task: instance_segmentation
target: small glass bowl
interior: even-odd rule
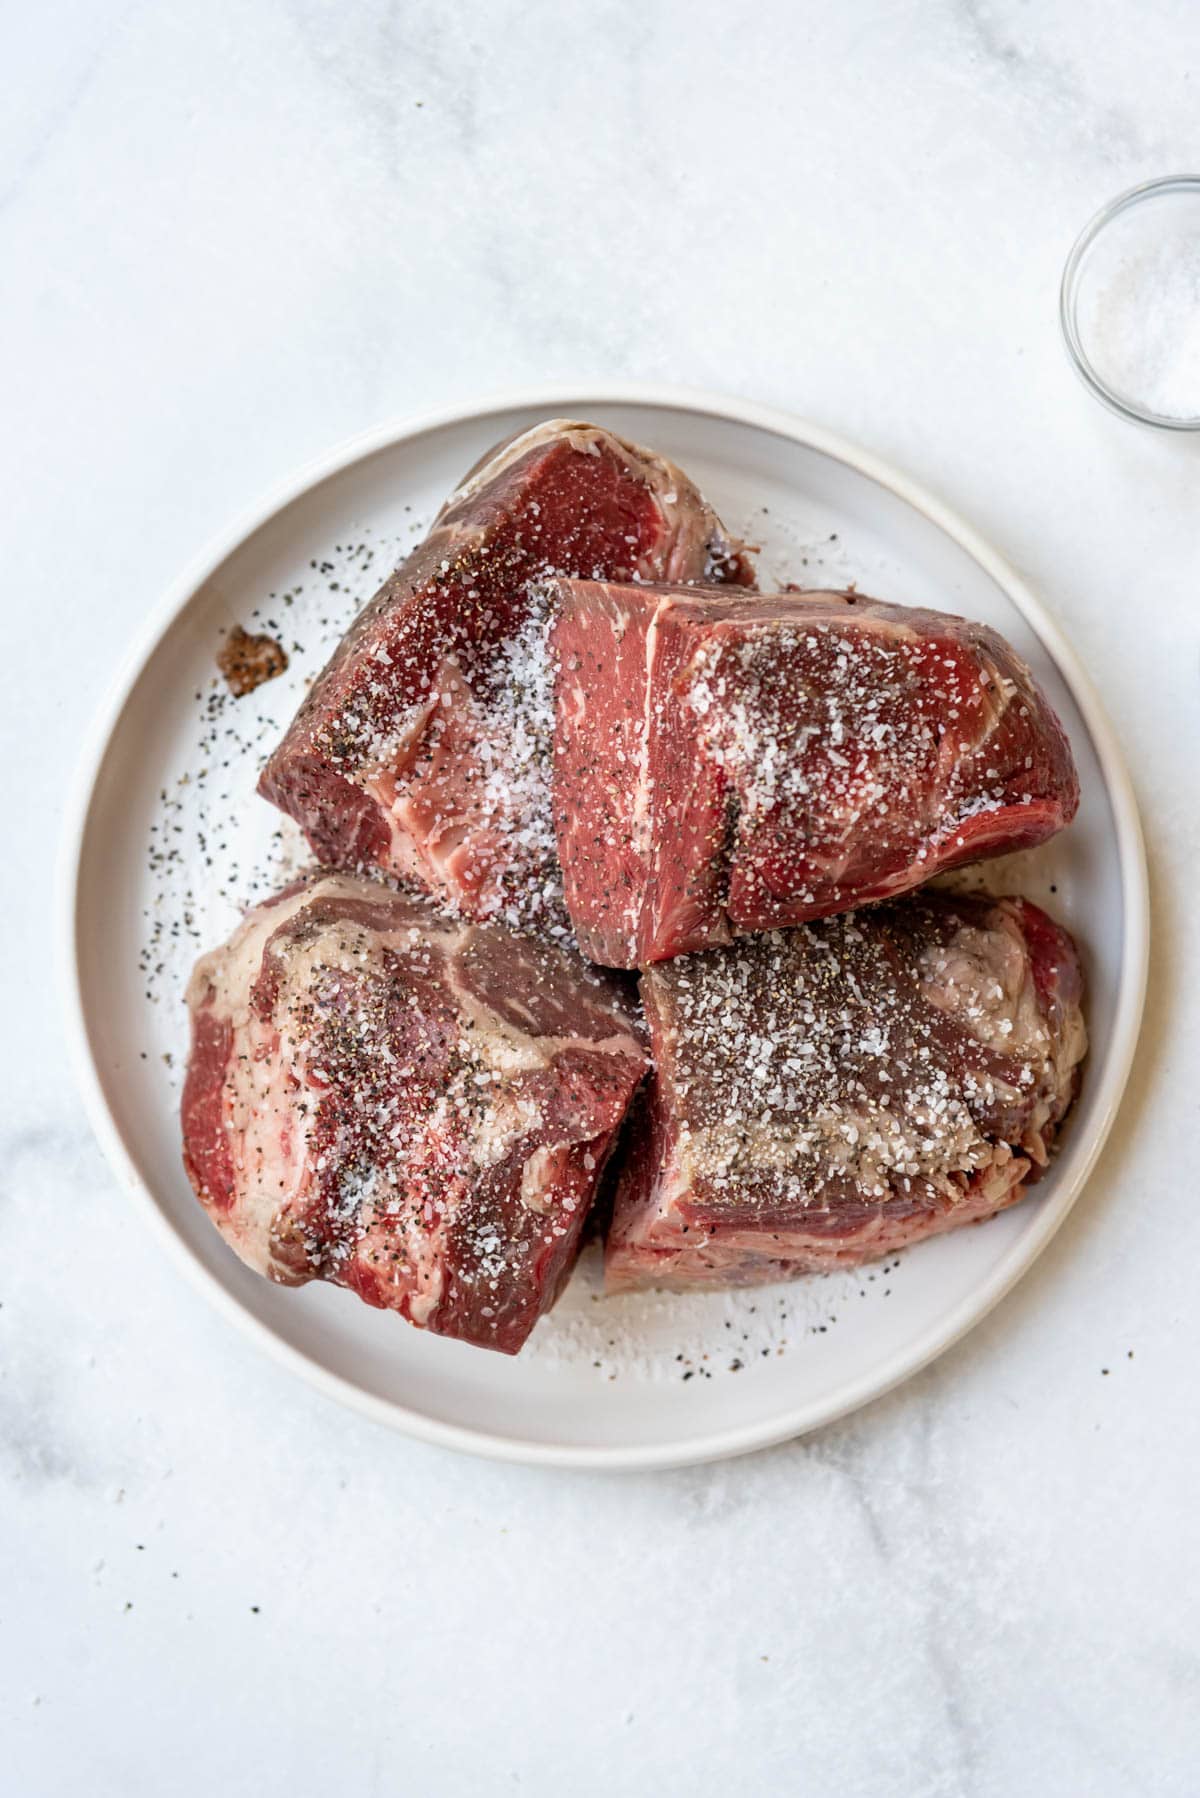
[[[1109,281],[1123,270],[1119,257],[1141,238],[1160,256],[1192,257],[1200,271],[1200,174],[1164,177],[1137,186],[1117,196],[1090,219],[1073,246],[1064,269],[1060,293],[1060,322],[1070,357],[1081,378],[1093,394],[1118,415],[1160,429],[1178,432],[1200,432],[1200,408],[1190,393],[1193,409],[1187,413],[1163,411],[1122,383],[1120,373],[1099,357],[1095,322],[1086,319],[1087,306],[1096,300],[1095,283],[1103,280],[1107,260]],[[1125,309],[1138,299],[1136,288],[1126,280]],[[1153,302],[1153,284],[1150,280],[1140,297],[1142,302]],[[1196,305],[1200,316],[1200,290]]]

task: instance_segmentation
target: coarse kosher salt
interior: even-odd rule
[[[1080,341],[1097,374],[1117,395],[1161,416],[1173,419],[1200,418],[1200,196],[1163,195],[1122,212],[1093,240],[1080,270],[1076,315]]]

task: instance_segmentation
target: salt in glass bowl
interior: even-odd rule
[[[1118,415],[1168,431],[1200,431],[1200,175],[1176,175],[1144,183],[1117,196],[1092,218],[1075,242],[1065,265],[1060,294],[1060,318],[1066,344],[1075,368],[1092,393]]]

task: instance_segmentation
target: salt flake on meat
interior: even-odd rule
[[[576,1257],[582,1225],[646,1060],[627,1002],[614,983],[572,955],[494,924],[473,925],[440,918],[428,904],[352,876],[312,876],[248,913],[228,944],[200,959],[188,988],[193,1040],[182,1103],[184,1163],[198,1197],[226,1241],[255,1270],[287,1285],[327,1279],[434,1331],[513,1354],[560,1292]]]
[[[861,1263],[956,1226],[988,1217],[1018,1201],[1046,1164],[1057,1131],[1073,1100],[1086,1046],[1078,959],[1071,938],[1030,902],[925,894],[658,964],[643,974],[642,990],[656,1071],[638,1104],[607,1243],[606,1278],[609,1289],[746,1285]]]

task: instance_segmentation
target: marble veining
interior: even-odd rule
[[[1200,946],[1188,923],[1200,838],[1191,770],[1200,756],[1198,442],[1143,434],[1100,411],[1072,375],[1056,333],[1057,274],[1080,223],[1119,187],[1195,163],[1200,16],[1190,0],[1119,5],[1092,19],[1070,0],[952,0],[930,6],[603,4],[294,0],[101,8],[70,1],[11,14],[0,28],[11,103],[0,126],[0,395],[4,538],[5,1018],[0,1127],[0,1790],[17,1794],[495,1793],[842,1794],[854,1798],[1102,1798],[1195,1792],[1200,1745],[1196,1219],[1189,1149],[1199,1078]],[[1085,1198],[1030,1276],[959,1348],[903,1388],[819,1436],[738,1462],[653,1476],[575,1477],[458,1459],[394,1437],[326,1403],[260,1357],[185,1283],[104,1167],[72,1085],[54,991],[53,866],[64,793],[89,713],[163,584],[260,491],[331,442],[383,419],[527,382],[600,376],[685,381],[784,405],[872,444],[959,506],[1030,574],[1082,654],[1122,737],[1143,808],[1154,886],[1156,954],[1139,1063],[1118,1126]]]

